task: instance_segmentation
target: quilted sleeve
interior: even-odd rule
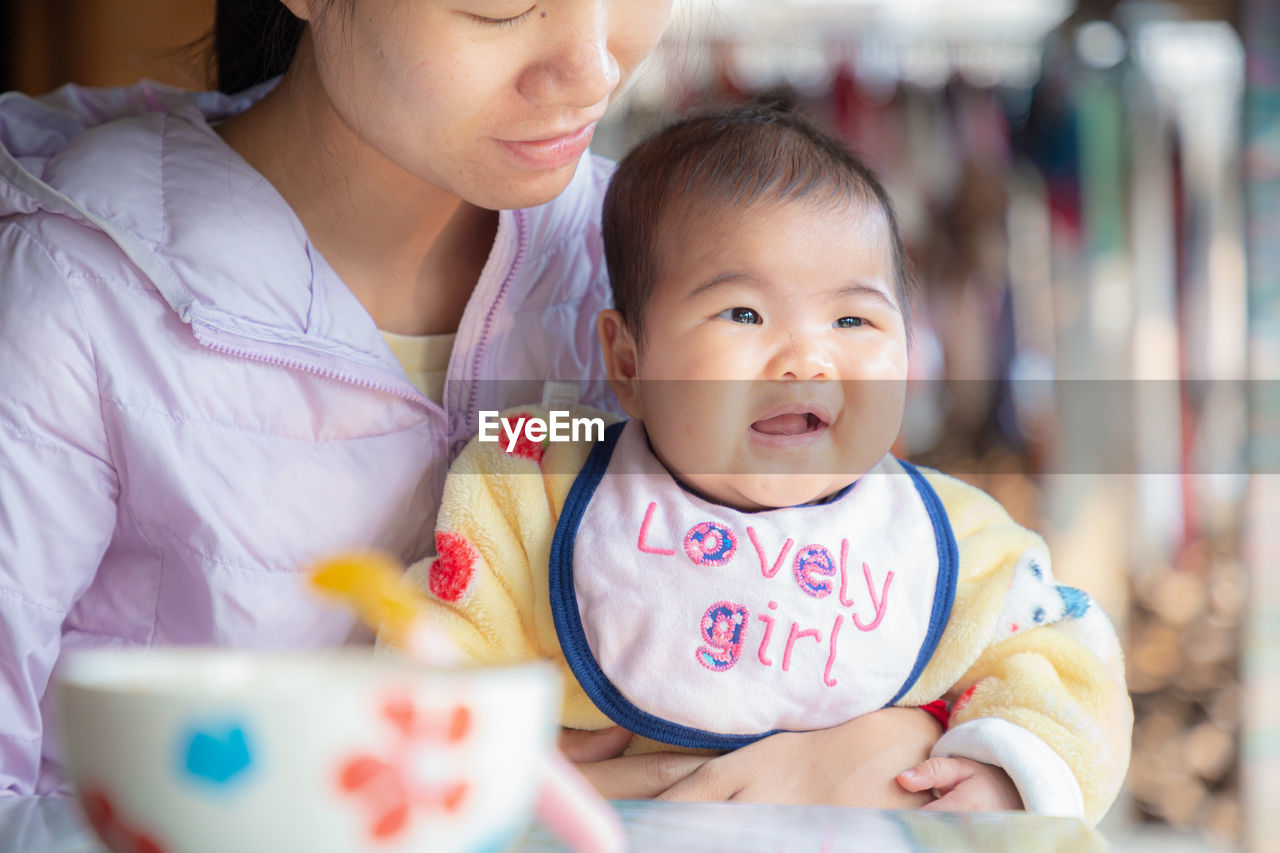
[[[40,243],[14,221],[0,228],[0,794],[37,794],[44,732],[40,706],[61,647],[61,626],[69,611],[92,582],[115,527],[118,481],[110,457],[98,389],[96,358],[72,280]]]

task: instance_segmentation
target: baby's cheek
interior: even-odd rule
[[[862,461],[874,464],[892,445],[900,429],[905,405],[905,382],[889,379],[866,379],[845,383],[845,403],[842,427],[847,441],[841,445]]]
[[[851,359],[851,371],[848,376],[877,381],[905,381],[908,371],[908,355],[904,343],[884,334],[868,338]]]
[[[714,387],[707,387],[704,394],[683,395],[672,402],[671,409],[663,414],[655,429],[650,430],[650,440],[660,456],[679,472],[691,475],[720,475],[734,472],[732,461],[747,427],[733,400],[715,394]],[[687,385],[715,386],[726,384],[705,382]],[[650,420],[646,418],[646,428],[650,428]]]

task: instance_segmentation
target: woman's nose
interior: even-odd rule
[[[610,20],[608,12],[609,2],[587,3],[578,20],[566,21],[541,58],[524,70],[519,81],[520,93],[529,100],[544,106],[558,106],[585,109],[598,105],[614,91],[621,79],[620,67],[610,48]]]

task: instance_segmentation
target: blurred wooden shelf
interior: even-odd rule
[[[6,12],[7,44],[0,45],[0,55],[5,56],[5,86],[37,95],[68,82],[100,86],[126,85],[144,77],[187,87],[203,87],[205,74],[202,55],[195,44],[212,28],[213,0],[7,0],[0,9]]]

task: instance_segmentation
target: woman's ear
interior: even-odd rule
[[[280,0],[281,3],[286,6],[294,16],[304,21],[310,21],[312,17],[315,0]]]
[[[597,324],[608,380],[612,389],[622,408],[632,418],[643,419],[643,410],[638,373],[638,349],[635,340],[619,312],[613,308],[600,311]]]

